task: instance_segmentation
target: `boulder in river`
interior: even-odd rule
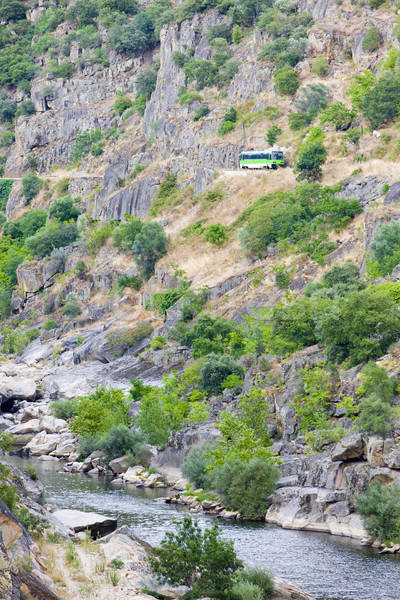
[[[88,513],[76,510],[65,509],[56,511],[52,514],[57,518],[65,525],[71,529],[76,533],[83,531],[89,530],[93,538],[101,537],[114,531],[117,527],[117,519],[91,512]]]
[[[37,389],[36,382],[32,379],[25,377],[4,377],[0,382],[0,405],[3,412],[11,411],[15,401],[24,400],[33,401],[36,397]]]

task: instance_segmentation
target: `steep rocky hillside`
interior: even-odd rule
[[[190,447],[217,440],[229,459],[278,461],[281,476],[269,508],[265,502],[254,516],[288,527],[311,529],[360,538],[368,537],[356,508],[356,499],[371,483],[400,484],[400,431],[398,427],[400,210],[400,132],[398,121],[400,39],[397,4],[311,0],[189,2],[106,0],[31,5],[0,2],[0,37],[0,138],[3,178],[0,182],[0,313],[3,319],[0,397],[3,415],[0,423],[28,453],[69,461],[76,471],[78,458],[89,458],[84,469],[100,469],[81,440],[94,430],[77,427],[74,399],[92,394],[102,384],[124,391],[131,421],[112,422],[118,426],[137,425],[151,447],[151,462],[168,481],[176,481]],[[238,169],[240,152],[272,147],[285,153],[286,166],[265,170]],[[399,543],[398,531],[379,535],[367,526],[370,541]],[[48,416],[50,399],[67,403],[62,419]],[[250,437],[234,441],[244,426]],[[215,453],[216,468],[225,462]]]

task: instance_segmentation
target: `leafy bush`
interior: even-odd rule
[[[79,305],[76,297],[75,294],[71,293],[69,294],[68,294],[66,303],[62,310],[63,314],[66,316],[71,317],[75,317],[81,314],[81,309]]]
[[[35,210],[31,210],[24,213],[20,219],[7,221],[4,226],[3,231],[4,236],[10,236],[13,240],[17,240],[22,242],[27,238],[33,236],[45,226],[47,218],[47,211],[43,209],[39,209]]]
[[[207,226],[204,233],[204,240],[216,246],[221,247],[228,238],[227,231],[227,227],[219,223]]]
[[[43,181],[39,177],[33,173],[30,173],[22,178],[22,192],[25,198],[25,203],[28,204],[35,198],[40,191],[43,185]]]
[[[49,331],[57,328],[58,327],[58,323],[53,319],[48,319],[43,325],[42,329],[46,331]]]
[[[301,89],[299,95],[294,104],[302,113],[307,114],[309,120],[313,119],[321,110],[326,108],[329,99],[331,95],[329,89],[326,85],[318,83],[319,84],[308,84]]]
[[[390,380],[384,367],[378,367],[374,362],[370,362],[362,371],[362,389],[364,396],[360,403],[359,410],[359,416],[355,422],[367,434],[386,436],[393,428],[398,411],[389,404],[395,393],[396,382]]]
[[[116,358],[121,356],[126,353],[130,349],[151,335],[153,331],[152,325],[148,322],[141,322],[132,329],[118,330],[106,334],[107,343],[107,347]]]
[[[268,143],[272,146],[274,145],[277,139],[282,132],[281,128],[275,124],[274,124],[267,130],[267,134],[266,136]]]
[[[223,118],[221,126],[218,132],[220,135],[224,135],[234,130],[235,128],[235,124],[237,120],[237,112],[235,108],[231,107],[225,114]]]
[[[198,488],[202,488],[207,489],[211,487],[212,478],[207,469],[212,463],[210,458],[206,458],[205,454],[209,452],[212,448],[212,444],[205,444],[201,446],[196,446],[189,450],[182,464],[182,474],[192,483]]]
[[[318,336],[325,345],[328,359],[339,364],[348,358],[351,366],[382,356],[386,352],[390,345],[396,341],[400,335],[400,316],[394,301],[387,295],[375,293],[369,289],[366,289],[335,300],[327,313],[321,316],[318,328]]]
[[[352,120],[356,117],[356,112],[353,110],[349,110],[342,102],[337,102],[330,105],[327,109],[322,112],[320,116],[320,120],[321,124],[329,123],[330,125],[334,126],[336,130],[348,129]]]
[[[233,29],[232,36],[232,40],[235,45],[239,45],[241,43],[242,39],[242,34],[240,28],[238,24],[236,24]]]
[[[5,210],[7,204],[8,198],[11,192],[13,185],[13,180],[11,179],[1,179],[0,182],[0,210]]]
[[[311,72],[319,76],[320,77],[326,77],[328,74],[328,64],[326,59],[323,55],[319,55],[314,59],[311,71]]]
[[[375,86],[368,89],[363,97],[362,106],[363,114],[370,122],[372,128],[378,128],[383,124],[394,119],[397,115],[398,98],[400,94],[400,78],[396,76],[386,78],[382,77]]]
[[[137,291],[139,291],[143,284],[142,278],[138,275],[126,276],[128,275],[123,275],[118,278],[116,285],[119,292],[122,294],[126,287],[132,288]]]
[[[75,273],[80,279],[84,279],[87,273],[88,269],[88,268],[85,262],[81,259],[79,259],[76,264],[74,268]]]
[[[49,216],[51,220],[56,220],[60,222],[76,221],[80,213],[79,209],[75,206],[71,197],[66,195],[65,197],[56,199],[50,206],[49,211]]]
[[[67,246],[78,238],[78,232],[75,223],[62,223],[59,225],[54,225],[41,229],[33,236],[26,239],[25,244],[32,254],[41,258],[49,256],[54,249]]]
[[[234,361],[232,357],[213,353],[207,354],[207,356],[201,370],[201,387],[209,394],[216,394],[221,393],[223,381],[231,374],[237,375],[242,379],[244,376],[244,371],[243,367]]]
[[[236,351],[238,356],[242,350],[242,338],[240,334],[240,328],[232,321],[220,316],[214,317],[208,314],[201,314],[192,328],[181,322],[170,334],[171,338],[185,345],[193,346],[193,354],[195,357],[204,356],[210,353],[224,353],[226,347],[235,333],[238,338]]]
[[[157,79],[157,72],[153,69],[149,68],[139,74],[135,84],[137,95],[146,98],[150,97],[156,87]]]
[[[145,437],[143,433],[139,431],[130,429],[125,425],[115,425],[107,432],[102,445],[103,454],[107,463],[114,459],[122,456],[129,453],[138,464],[148,463],[148,449]]]
[[[144,277],[148,278],[153,273],[156,262],[167,253],[168,240],[163,227],[159,222],[149,222],[144,224],[140,232],[136,237],[133,246],[133,254],[136,262]]]
[[[82,437],[88,434],[102,434],[107,432],[115,425],[128,425],[128,418],[127,413],[129,408],[125,396],[121,390],[110,387],[100,386],[91,395],[76,398],[75,415],[70,425],[70,429],[76,434]]]
[[[400,539],[400,486],[396,483],[392,483],[388,485],[382,485],[379,481],[374,481],[369,486],[365,493],[357,497],[356,502],[356,512],[361,516],[363,523],[368,535],[378,540],[381,544],[395,543],[399,543]]]
[[[161,579],[173,585],[185,585],[192,588],[194,597],[210,597],[218,599],[229,598],[229,594],[233,584],[235,574],[242,566],[242,562],[237,559],[233,546],[233,541],[225,541],[220,538],[220,531],[217,524],[202,532],[196,521],[192,522],[191,516],[185,515],[182,521],[176,525],[176,533],[168,532],[162,541],[161,547],[153,549],[154,555],[150,559],[151,567]]]
[[[130,215],[125,222],[121,223],[114,229],[112,233],[113,245],[119,249],[125,252],[132,251],[133,244],[138,234],[142,229],[143,223],[140,219],[136,219]]]
[[[239,460],[226,461],[214,474],[213,482],[214,486],[220,495],[223,501],[230,507],[239,511],[241,515],[254,519],[264,517],[269,504],[268,499],[275,489],[279,476],[279,471],[273,461],[266,461],[260,458],[255,458],[246,463]]]
[[[327,155],[327,150],[321,141],[316,141],[307,143],[300,148],[296,159],[295,172],[299,173],[299,179],[306,179],[310,181],[315,181],[320,179],[322,175],[321,167],[325,163]]]
[[[178,67],[183,68],[184,64],[188,62],[189,58],[186,54],[180,51],[175,51],[172,53],[172,57],[171,57],[173,61]]]
[[[230,44],[232,40],[232,31],[230,26],[226,24],[221,24],[210,27],[208,31],[207,36],[208,41],[211,43],[216,39],[225,39]]]
[[[179,102],[181,105],[190,104],[193,102],[202,100],[202,97],[198,94],[187,90],[187,88],[183,86],[182,85],[178,91],[178,98]]]
[[[76,400],[54,400],[50,405],[50,409],[55,418],[61,419],[68,420],[75,416],[76,412]]]
[[[12,122],[12,121],[16,115],[17,111],[17,103],[13,100],[7,98],[0,100],[0,121],[4,123],[7,122]]]
[[[271,575],[267,573],[261,569],[257,567],[248,568],[240,573],[240,580],[251,584],[257,587],[261,592],[261,600],[269,600],[274,593],[274,586]],[[245,596],[242,600],[246,600]]]
[[[193,121],[198,121],[205,117],[210,111],[210,109],[208,105],[202,105],[196,109],[192,118]]]
[[[75,164],[79,164],[80,160],[86,156],[90,152],[100,143],[103,137],[103,132],[99,129],[92,131],[84,131],[83,133],[75,135],[75,140],[73,146],[72,144],[70,159]]]
[[[131,107],[133,104],[132,100],[124,95],[122,92],[119,92],[114,103],[114,108],[117,114],[120,116],[124,113],[124,111]]]
[[[382,38],[379,31],[376,27],[370,27],[366,32],[365,36],[362,43],[364,49],[369,52],[373,52],[381,46],[382,42]]]
[[[373,253],[373,260],[377,261],[380,273],[383,275],[390,273],[400,262],[400,222],[392,220],[387,224],[381,224],[373,239],[371,245],[371,249]]]
[[[275,87],[280,95],[294,95],[299,87],[299,77],[296,71],[292,67],[287,65],[275,71],[274,74]]]
[[[139,416],[136,422],[139,427],[146,435],[150,444],[157,446],[160,449],[164,449],[168,441],[170,433],[170,429],[167,415],[160,402],[159,395],[155,392],[148,393],[141,399],[141,403]]]
[[[185,75],[189,84],[190,83],[196,80],[196,90],[198,91],[215,84],[217,82],[219,75],[219,70],[217,65],[210,61],[191,58],[184,66]]]
[[[68,62],[64,62],[58,63],[55,61],[49,61],[48,68],[49,72],[56,78],[69,79],[73,73],[75,69],[74,63]]]
[[[15,136],[13,132],[8,130],[3,132],[0,136],[0,147],[3,148],[9,147],[10,145],[14,143],[15,140]]]

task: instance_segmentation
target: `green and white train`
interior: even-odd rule
[[[285,158],[282,151],[271,149],[264,149],[266,150],[250,151],[244,151],[240,154],[239,161],[239,168],[244,169],[276,169],[280,166],[284,166],[285,162]]]

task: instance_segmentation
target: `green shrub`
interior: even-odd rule
[[[145,434],[150,444],[157,446],[158,449],[164,449],[169,439],[170,431],[167,414],[162,406],[157,392],[152,392],[142,396],[139,416],[136,423]]]
[[[107,333],[106,337],[108,350],[117,358],[123,355],[130,349],[151,335],[153,331],[152,325],[148,322],[142,322],[131,329],[119,330]]]
[[[362,105],[363,114],[369,121],[373,128],[379,128],[381,125],[394,119],[397,115],[398,98],[400,94],[400,77],[393,76],[388,78],[384,77],[380,78],[375,86],[367,90],[363,98]]]
[[[239,45],[241,43],[242,39],[242,34],[240,28],[238,24],[236,24],[233,29],[232,36],[232,40],[235,45]]]
[[[232,595],[235,600],[262,600],[262,593],[260,588],[256,585],[249,582],[240,580],[234,584],[232,591]]]
[[[123,275],[118,278],[116,285],[119,293],[123,293],[126,287],[132,288],[132,289],[139,291],[143,284],[142,278],[138,275],[126,276],[128,275]]]
[[[186,54],[180,51],[175,51],[172,53],[172,57],[171,57],[173,61],[179,68],[183,68],[184,64],[188,62],[189,58]]]
[[[220,135],[224,135],[234,130],[237,119],[237,111],[232,106],[225,114],[218,132]]]
[[[222,383],[222,388],[225,389],[234,389],[243,385],[243,381],[239,376],[235,374],[230,374]]]
[[[114,227],[110,224],[104,224],[106,225],[96,226],[96,225],[88,231],[86,231],[86,248],[89,253],[93,255],[104,245],[111,235]]]
[[[261,600],[270,600],[274,593],[274,585],[270,574],[257,567],[248,568],[240,573],[240,580],[250,583],[258,587],[261,591]]]
[[[179,102],[181,105],[190,104],[193,102],[202,100],[202,98],[199,94],[192,92],[188,91],[183,85],[178,91],[178,98]]]
[[[381,224],[378,230],[375,234],[371,245],[371,249],[373,253],[373,259],[379,263],[379,270],[382,275],[385,275],[391,272],[400,262],[400,253],[399,249],[400,245],[400,222],[393,220],[386,224]]]
[[[43,181],[39,177],[33,173],[30,173],[22,178],[22,192],[24,196],[26,205],[28,204],[37,196],[41,189],[43,185]]]
[[[126,454],[132,455],[134,461],[138,464],[148,463],[148,449],[144,434],[139,431],[130,429],[125,425],[115,425],[109,430],[104,439],[104,442],[102,446],[104,457],[107,463],[114,459],[122,456]]]
[[[288,118],[289,126],[292,131],[298,131],[308,126],[312,119],[309,115],[300,112],[298,113],[289,113]]]
[[[336,130],[348,128],[351,122],[356,116],[356,112],[353,110],[349,110],[342,102],[337,102],[332,104],[326,109],[322,112],[320,116],[320,120],[321,124],[329,123],[330,125],[334,126]]]
[[[400,316],[395,302],[387,295],[375,293],[369,289],[349,294],[347,297],[335,300],[330,309],[320,318],[318,328],[318,335],[321,341],[325,344],[328,360],[340,363],[348,358],[351,366],[382,356],[388,349],[390,345],[396,341],[400,335]],[[368,314],[368,320],[364,316]]]
[[[131,251],[134,242],[136,237],[143,227],[143,223],[141,219],[137,219],[129,215],[126,222],[121,223],[114,229],[112,233],[113,245],[119,249],[125,252]]]
[[[58,323],[53,319],[50,319],[46,321],[42,327],[45,331],[49,331],[57,328],[58,327]]]
[[[31,480],[36,481],[37,479],[37,473],[35,467],[31,466],[27,466],[25,470],[28,473]]]
[[[223,353],[233,334],[237,334],[238,340],[236,351],[238,356],[243,349],[242,344],[243,340],[240,334],[240,328],[232,321],[220,316],[214,317],[208,314],[201,314],[192,328],[183,323],[178,324],[176,328],[170,332],[170,337],[181,344],[186,345],[193,346],[193,353],[195,357],[204,356],[210,353]],[[204,294],[209,295],[206,289]]]
[[[189,450],[182,464],[182,474],[192,483],[198,488],[207,489],[211,487],[212,479],[211,475],[206,469],[212,464],[210,458],[206,458],[205,454],[209,452],[212,448],[212,444],[205,444],[201,446],[196,446]]]
[[[218,223],[211,225],[207,226],[204,233],[204,239],[205,241],[217,246],[220,247],[228,240],[227,230],[227,226]]]
[[[81,259],[79,259],[76,264],[74,268],[74,271],[77,276],[82,279],[85,278],[86,275],[88,271],[88,268],[85,262]]]
[[[238,375],[242,379],[244,375],[244,371],[243,367],[234,361],[232,357],[213,353],[207,354],[207,356],[201,370],[201,387],[209,394],[217,394],[222,392],[222,384],[227,377],[232,374]]]
[[[328,74],[328,64],[326,59],[323,55],[319,55],[314,59],[311,71],[311,72],[319,76],[320,77],[326,77]]]
[[[274,123],[267,131],[266,138],[269,144],[272,146],[274,145],[277,139],[282,132],[281,128],[275,124]]]
[[[280,95],[294,95],[299,87],[299,77],[296,71],[292,67],[287,65],[275,71],[274,74],[275,87]]]
[[[153,550],[154,554],[150,561],[153,570],[162,580],[174,585],[185,585],[193,588],[193,597],[211,597],[218,600],[228,598],[234,581],[234,575],[242,566],[242,562],[238,560],[234,551],[233,542],[220,539],[220,531],[217,524],[202,532],[196,521],[192,522],[191,516],[185,515],[182,521],[176,525],[176,533],[168,532],[162,541],[160,547]]]
[[[17,103],[13,100],[7,98],[0,100],[0,121],[4,123],[9,122],[11,123],[16,115],[17,111]]]
[[[299,179],[307,179],[311,181],[315,181],[320,179],[322,175],[321,167],[325,163],[327,155],[327,151],[322,142],[320,141],[316,141],[307,143],[300,148],[296,159],[295,172],[299,173]]]
[[[50,405],[50,409],[52,413],[56,418],[61,419],[68,420],[75,416],[76,404],[76,400],[54,400]]]
[[[364,394],[359,407],[359,416],[356,421],[357,426],[364,432],[368,434],[386,436],[393,429],[398,412],[390,403],[396,391],[396,381],[390,381],[387,373],[384,367],[378,367],[374,362],[370,362],[362,371],[362,378],[363,384],[361,388]]]
[[[135,84],[137,95],[146,99],[151,96],[156,87],[157,79],[157,72],[153,69],[149,68],[139,74]]]
[[[11,511],[15,508],[16,503],[18,502],[19,498],[17,491],[14,485],[8,483],[4,482],[0,482],[0,498],[7,506]]]
[[[259,458],[255,458],[246,463],[239,460],[226,461],[220,468],[215,471],[213,481],[213,485],[220,495],[222,499],[229,507],[239,511],[241,515],[254,519],[260,518],[265,516],[269,503],[268,499],[275,489],[279,476],[279,471],[274,462],[264,460]]]
[[[216,39],[225,39],[230,44],[232,40],[232,31],[230,26],[226,24],[221,24],[210,27],[208,31],[207,36],[208,41],[211,43]]]
[[[69,293],[67,297],[65,306],[63,307],[62,311],[65,316],[71,317],[75,317],[81,314],[81,309],[79,305],[76,297],[74,293]]]
[[[84,458],[88,457],[91,454],[96,451],[101,451],[103,446],[104,440],[104,433],[101,435],[96,433],[94,434],[87,434],[81,435],[79,439],[78,450],[79,454]]]
[[[49,216],[51,220],[56,220],[60,222],[76,221],[81,212],[78,209],[74,204],[72,199],[69,195],[61,198],[56,199],[50,206],[49,211]]]
[[[167,343],[167,341],[165,337],[163,336],[156,336],[152,341],[150,345],[151,348],[157,350],[164,348]]]
[[[48,69],[51,74],[56,78],[69,79],[73,73],[75,69],[74,63],[68,62],[64,62],[58,63],[52,60],[48,64]]]
[[[370,27],[366,32],[365,36],[362,43],[365,50],[369,52],[373,52],[377,50],[381,46],[382,42],[382,38],[379,31],[376,27]]]
[[[325,85],[320,83],[308,84],[301,89],[299,95],[294,104],[302,113],[307,114],[310,120],[316,116],[321,110],[326,108],[330,94],[329,88]]]
[[[124,394],[121,390],[110,387],[100,386],[91,395],[76,398],[75,415],[70,425],[71,431],[81,437],[90,434],[102,434],[107,432],[115,425],[128,425],[128,418],[127,414],[129,407]]]
[[[145,304],[149,309],[156,310],[165,317],[167,316],[167,310],[173,306],[179,300],[182,295],[182,290],[174,288],[166,288],[163,292],[152,294],[149,301]]]
[[[0,182],[0,210],[5,210],[9,196],[11,192],[13,185],[13,180],[11,179],[1,179]]]
[[[75,135],[75,140],[73,146],[72,144],[70,159],[75,164],[79,164],[82,158],[88,155],[97,144],[102,140],[103,136],[103,132],[99,129],[92,131],[84,131],[83,133]]]
[[[207,115],[209,114],[210,110],[209,106],[207,105],[202,105],[196,109],[192,118],[193,121],[198,121],[202,119]]]
[[[153,273],[156,262],[167,253],[168,240],[163,227],[159,222],[149,222],[144,224],[140,232],[136,237],[133,246],[133,254],[136,262],[144,277],[148,278]]]
[[[394,543],[399,543],[400,539],[400,486],[394,482],[388,485],[383,485],[377,481],[373,481],[369,486],[365,493],[357,497],[356,502],[356,512],[361,516],[365,529],[369,535],[383,544]]]
[[[352,104],[354,108],[358,110],[362,110],[363,106],[364,99],[366,95],[374,86],[375,82],[375,78],[373,72],[367,69],[360,73],[354,75],[353,79],[348,88],[347,93],[349,96]]]
[[[133,103],[131,99],[127,97],[121,92],[119,92],[114,103],[114,109],[119,116],[120,116],[128,109],[133,105]]]

